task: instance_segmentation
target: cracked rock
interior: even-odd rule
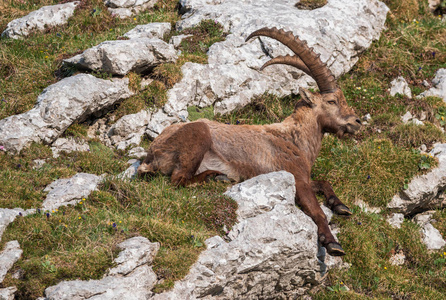
[[[0,251],[0,284],[2,283],[8,271],[11,269],[15,262],[17,262],[20,258],[23,252],[19,245],[18,241],[14,240],[7,243],[6,243],[5,247],[1,253]]]
[[[44,192],[48,192],[48,194],[42,205],[42,209],[51,211],[63,205],[74,205],[83,198],[88,197],[91,192],[97,189],[98,184],[102,182],[103,177],[85,173],[79,173],[68,179],[59,179],[53,182],[44,189]]]
[[[430,153],[437,158],[439,163],[437,167],[433,169],[428,173],[423,175],[417,176],[411,180],[407,189],[401,191],[396,195],[392,199],[388,206],[393,212],[401,213],[407,216],[413,215],[419,212],[435,208],[442,207],[446,204],[444,192],[446,188],[446,144],[436,144]]]
[[[17,290],[17,288],[15,287],[9,287],[7,288],[0,288],[0,300],[13,300],[15,296],[14,295]]]
[[[112,15],[115,15],[121,18],[121,19],[129,17],[147,9],[152,9],[159,0],[106,0],[105,5],[109,7],[108,9]]]
[[[50,6],[45,6],[21,18],[11,21],[3,32],[1,37],[6,37],[16,39],[27,36],[34,30],[43,31],[47,27],[49,27],[66,24],[68,20],[73,14],[80,1],[71,2]]]
[[[436,73],[435,77],[432,81],[433,87],[426,91],[419,95],[423,97],[433,96],[441,98],[446,102],[446,70],[444,67],[443,69],[439,69]]]
[[[88,74],[78,74],[78,75],[66,78],[46,88],[38,97],[36,106],[29,111],[21,114],[8,117],[0,121],[0,143],[7,151],[15,154],[19,152],[25,147],[29,146],[33,142],[41,142],[49,144],[56,140],[72,123],[85,121],[89,116],[102,114],[104,110],[124,99],[133,95],[128,86],[128,78],[120,79],[106,80],[100,79]]]
[[[96,71],[107,72],[116,75],[125,75],[129,72],[143,73],[160,64],[165,63],[174,63],[177,59],[177,53],[173,46],[157,38],[135,38],[128,40],[122,40],[106,41],[86,50],[82,53],[71,58],[63,60],[65,63],[90,70]]]
[[[412,94],[410,88],[408,84],[404,78],[400,76],[401,77],[399,77],[395,79],[391,82],[390,93],[391,96],[395,96],[397,94],[404,95],[411,99],[412,98]]]
[[[54,142],[53,143],[51,149],[53,153],[53,157],[55,158],[59,157],[59,152],[64,152],[69,153],[75,151],[90,151],[89,145],[84,141],[78,141],[73,138],[69,137],[70,138],[59,138]]]
[[[172,291],[155,295],[152,299],[193,299],[197,298],[214,299],[249,299],[253,298],[295,299],[302,295],[312,286],[319,284],[325,269],[324,256],[318,261],[317,228],[311,219],[294,205],[294,178],[292,174],[283,171],[262,175],[233,186],[226,194],[234,198],[239,205],[238,214],[238,222],[227,235],[228,241],[216,236],[205,241],[207,249],[201,253],[197,261],[191,268],[189,273],[183,280],[176,282]]]
[[[139,38],[154,38],[163,39],[164,35],[169,34],[171,30],[171,24],[166,22],[164,23],[160,23],[154,22],[156,23],[151,23],[143,25],[137,25],[135,28],[124,34],[124,37],[126,37],[130,39]]]

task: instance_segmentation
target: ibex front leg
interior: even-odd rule
[[[324,246],[329,254],[333,256],[340,256],[345,255],[345,253],[341,246],[335,239],[330,230],[326,216],[321,208],[313,191],[311,185],[304,182],[298,181],[296,184],[296,202],[307,215],[311,217],[316,224],[318,228],[318,239],[320,243]]]
[[[323,193],[325,197],[325,201],[327,206],[328,207],[334,212],[339,215],[343,215],[347,216],[352,215],[352,213],[348,207],[340,201],[338,197],[335,194],[329,182],[327,181],[312,181],[311,184],[312,188],[315,193]]]

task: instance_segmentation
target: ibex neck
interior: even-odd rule
[[[312,109],[301,108],[283,121],[283,123],[291,132],[292,142],[300,149],[312,166],[314,163],[320,151],[322,143],[323,134],[322,129],[319,124],[317,118],[314,114]]]

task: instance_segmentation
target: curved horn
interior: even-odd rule
[[[299,57],[295,56],[285,55],[287,56],[279,56],[270,60],[263,65],[260,69],[260,71],[264,69],[266,67],[270,65],[277,64],[284,64],[288,65],[293,66],[303,71],[310,76],[312,76],[311,72],[305,64]]]
[[[296,57],[300,59],[311,73],[307,73],[303,68],[301,68],[299,63],[289,64],[298,68],[310,75],[316,82],[319,88],[321,93],[329,93],[334,92],[337,88],[337,86],[335,78],[328,67],[319,58],[320,54],[316,54],[313,50],[313,48],[309,48],[306,41],[301,41],[298,37],[293,35],[292,32],[285,32],[283,29],[279,30],[275,27],[270,29],[265,27],[250,34],[246,39],[246,41],[254,37],[261,36],[269,37],[281,42],[295,53]],[[268,64],[268,62],[261,68],[263,68],[271,64],[278,63],[282,58]],[[287,58],[287,62],[291,61]]]

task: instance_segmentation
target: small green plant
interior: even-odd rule
[[[419,166],[420,169],[423,170],[430,169],[431,165],[431,157],[428,155],[421,155]]]
[[[435,117],[439,122],[441,126],[445,126],[446,122],[446,108],[444,107],[439,107],[435,115]]]
[[[344,282],[340,282],[335,285],[327,287],[327,288],[330,292],[339,293],[341,292],[348,291],[348,288],[342,283]]]

